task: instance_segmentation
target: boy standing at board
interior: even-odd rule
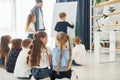
[[[74,28],[74,27],[73,23],[72,25],[66,21],[66,13],[65,12],[61,12],[59,15],[60,21],[58,22],[57,23],[55,27],[55,31],[59,32],[63,32],[67,34],[67,27]]]

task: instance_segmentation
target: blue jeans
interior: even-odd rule
[[[34,34],[28,34],[28,38],[33,39],[34,38]]]
[[[36,80],[43,79],[49,77],[50,77],[51,73],[51,71],[52,70],[48,69],[48,67],[44,68],[32,68],[31,71],[32,74]]]
[[[0,65],[4,65],[4,59],[5,61],[4,57],[1,57],[0,60]]]

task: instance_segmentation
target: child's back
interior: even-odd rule
[[[26,64],[28,53],[29,49],[27,49],[23,48],[23,49],[20,53],[17,60],[15,68],[14,75],[17,77],[29,77],[30,71],[31,68]]]
[[[21,45],[22,39],[13,39],[12,42],[12,48],[9,53],[8,58],[6,64],[6,68],[7,72],[9,72],[13,73],[14,71],[15,66],[17,58],[19,54],[22,49]]]
[[[29,65],[28,66],[27,61],[28,51],[31,49],[29,49],[31,45],[32,41],[31,39],[27,39],[23,40],[22,44],[24,48],[22,49],[17,59],[15,68],[14,73],[14,74],[16,77],[25,78],[29,78],[30,77],[30,73],[31,69]]]
[[[67,27],[74,28],[74,25],[72,25],[66,21],[66,13],[62,12],[59,14],[59,16],[61,21],[57,22],[55,27],[55,31],[59,32],[63,32],[67,34]]]
[[[10,51],[10,47],[8,46],[11,42],[12,38],[10,35],[5,35],[1,37],[0,48],[0,55],[1,57],[0,58],[2,58],[2,61],[0,61],[2,64],[3,65],[4,64],[5,65],[7,60],[9,51]]]
[[[29,55],[27,58],[27,63],[32,69],[31,70],[32,78],[33,76],[36,80],[43,79],[50,77],[50,73],[51,71],[49,69],[49,60],[53,60],[50,58],[50,55],[46,46],[47,44],[48,39],[47,38],[47,33],[43,31],[41,31],[36,33],[35,32],[34,38],[31,49],[30,49],[28,53]]]
[[[71,59],[72,55],[72,52],[70,42],[69,36],[65,33],[63,32],[59,32],[56,37],[56,43],[57,47],[52,50],[52,57],[53,65],[53,69],[51,77],[51,80],[55,80],[57,78],[61,79],[62,78],[69,78],[70,80],[71,76],[71,67],[72,57]],[[69,42],[69,49],[66,48],[66,43]]]
[[[73,50],[72,54],[73,52],[73,57],[74,61],[75,61],[79,62],[82,61],[83,58],[86,52],[85,46],[81,43],[81,39],[79,37],[75,37],[74,39],[75,47],[74,46]],[[74,63],[78,64],[76,62]],[[73,65],[74,65],[74,64],[73,63]]]
[[[67,27],[73,28],[74,26],[65,21],[61,21],[57,22],[57,23],[55,27],[55,30],[58,32],[63,32],[67,34]]]
[[[83,44],[79,44],[77,45],[73,48],[73,52],[78,53],[81,55],[86,53],[85,46]]]
[[[13,73],[14,71],[15,64],[18,56],[21,50],[19,50],[11,49],[9,54],[8,57],[6,64],[6,68],[7,72],[9,72]]]
[[[63,49],[62,53],[61,66],[60,71],[65,71],[67,64],[68,61],[70,57],[69,54],[69,49],[65,48],[67,49]],[[60,57],[60,49],[57,47],[53,49],[52,52],[53,66],[54,64],[53,69],[54,70],[56,71],[57,70],[58,62],[60,58],[59,55]]]

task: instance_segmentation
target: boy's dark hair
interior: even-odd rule
[[[26,48],[27,47],[29,46],[32,41],[32,39],[26,38],[28,39],[24,39],[22,42],[22,46]]]
[[[66,17],[66,13],[65,12],[61,12],[59,15],[60,18]]]

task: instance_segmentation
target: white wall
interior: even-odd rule
[[[14,0],[0,0],[0,11],[1,9],[0,16],[0,37],[3,35],[7,34],[15,36],[15,18],[14,14],[15,16],[14,5]]]

